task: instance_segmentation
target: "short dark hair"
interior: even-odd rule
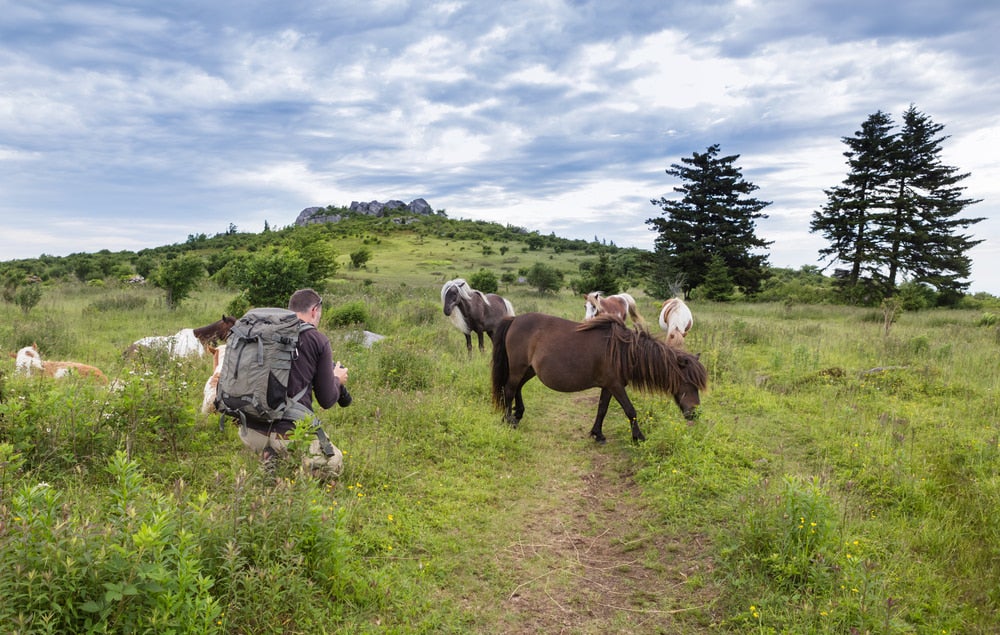
[[[288,305],[289,310],[299,313],[305,313],[315,306],[322,303],[322,298],[316,291],[310,288],[296,290],[291,296]]]

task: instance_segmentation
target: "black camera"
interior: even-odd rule
[[[339,406],[344,407],[348,407],[352,402],[352,397],[347,389],[345,385],[340,385],[340,395],[337,402]]]

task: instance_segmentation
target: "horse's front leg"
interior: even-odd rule
[[[484,335],[482,331],[478,331],[480,332],[477,332],[478,340],[478,344],[480,352],[485,352],[484,341]]]
[[[465,336],[467,347],[467,351],[469,356],[473,355],[472,354],[472,344],[471,333],[466,333]]]
[[[603,422],[609,407],[611,392],[608,388],[602,388],[600,395],[598,408],[594,423],[589,435],[594,438],[597,443],[605,443],[606,439],[603,433]]]
[[[625,413],[630,423],[633,441],[644,441],[645,437],[639,427],[637,419],[637,412],[625,391],[624,387],[614,389],[613,394]]]

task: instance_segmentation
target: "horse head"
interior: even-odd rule
[[[601,291],[595,291],[584,295],[585,299],[585,319],[591,319],[600,313],[601,303]]]
[[[462,299],[470,299],[470,295],[467,282],[461,278],[456,278],[445,283],[442,288],[441,295],[443,306],[443,311],[446,316],[450,316],[454,308],[459,304]]]
[[[698,414],[697,408],[700,404],[700,391],[707,388],[707,371],[700,361],[698,355],[685,353],[677,355],[676,363],[681,378],[673,392],[673,396],[685,419],[690,423],[696,421]]]
[[[32,368],[41,370],[43,366],[40,354],[37,348],[37,345],[33,343],[31,346],[24,347],[14,354],[15,360],[15,368],[16,372],[24,374],[30,373]]]

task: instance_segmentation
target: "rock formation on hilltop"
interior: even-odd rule
[[[431,215],[433,211],[429,204],[422,198],[416,198],[408,204],[398,200],[390,200],[383,203],[377,201],[365,202],[352,202],[347,210],[351,213],[382,217],[389,216],[393,214],[405,213],[417,215]],[[317,207],[309,207],[302,210],[295,221],[296,226],[317,223],[336,222],[342,219],[345,214],[331,212],[329,208]]]

